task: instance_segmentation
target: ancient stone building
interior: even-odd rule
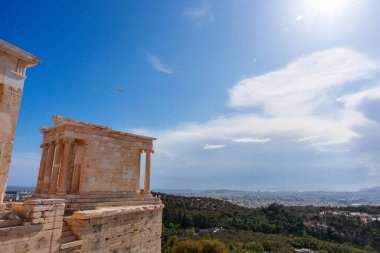
[[[150,158],[153,151],[154,138],[115,131],[110,128],[56,116],[52,118],[55,126],[41,129],[43,136],[41,162],[36,186],[33,198],[24,202],[7,203],[7,209],[0,212],[0,252],[106,252],[157,253],[161,251],[162,210],[163,206],[159,198],[153,197],[150,193]],[[2,114],[0,119],[12,119],[9,124],[12,128],[17,120],[17,113],[10,112],[8,118]],[[1,102],[12,100],[13,93],[3,93]],[[8,170],[3,170],[3,162],[1,166],[6,181]],[[14,130],[7,135],[13,141]],[[140,187],[142,181],[145,185],[141,191]],[[1,66],[6,65],[1,57]],[[140,176],[143,168],[145,177]],[[9,48],[15,48],[5,43]],[[11,150],[7,154],[10,158]],[[19,106],[19,100],[15,105]],[[1,185],[5,189],[5,183]]]
[[[8,177],[14,138],[18,116],[24,84],[26,68],[39,64],[40,60],[32,55],[0,39],[0,206],[2,202],[4,195]]]
[[[107,199],[106,204],[110,203],[109,198],[116,204],[144,201],[152,201],[150,194],[150,157],[153,150],[153,138],[115,131],[110,128],[82,122],[57,116],[52,118],[55,125],[48,129],[41,129],[43,136],[41,164],[34,196],[41,198],[62,198],[67,199],[67,205],[74,210],[94,207],[100,205]],[[140,191],[140,171],[141,157],[144,152],[145,156],[144,190]]]
[[[35,196],[46,198],[74,198],[85,197],[102,194],[106,196],[133,195],[139,195],[149,192],[150,155],[152,151],[154,138],[119,132],[107,127],[76,121],[72,119],[55,116],[53,120],[55,125],[49,129],[44,128],[40,130],[43,136],[41,163]],[[146,152],[145,175],[145,187],[143,192],[140,191],[140,171],[141,155]]]

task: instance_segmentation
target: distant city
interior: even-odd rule
[[[205,190],[201,191],[191,190],[155,190],[158,192],[186,196],[205,197],[209,197],[227,201],[236,204],[247,207],[255,208],[260,207],[265,207],[273,203],[277,203],[287,206],[349,206],[372,205],[380,205],[380,186],[370,188],[357,191],[254,191],[224,190]]]
[[[370,188],[357,191],[245,191],[221,189],[222,190],[182,190],[160,189],[155,189],[154,192],[159,192],[176,195],[198,197],[209,197],[226,201],[243,206],[252,208],[265,207],[273,203],[277,203],[287,206],[343,206],[380,205],[380,186]],[[19,186],[8,186],[6,192],[4,200],[9,202],[14,201],[22,201],[31,197],[35,187]]]
[[[7,186],[6,191],[4,197],[4,201],[6,202],[23,201],[27,199],[32,197],[32,194],[34,190],[34,187],[22,186]]]

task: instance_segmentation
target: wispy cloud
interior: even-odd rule
[[[359,112],[355,110],[343,109],[339,101],[359,100],[364,94],[338,99],[343,91],[342,87],[351,85],[356,82],[359,88],[361,82],[368,80],[380,72],[380,62],[355,51],[344,48],[335,48],[328,50],[314,53],[302,57],[294,61],[285,67],[275,71],[240,81],[229,90],[230,96],[229,105],[234,108],[244,107],[260,108],[261,116],[251,117],[267,122],[269,132],[275,128],[279,131],[289,132],[299,130],[301,134],[319,135],[322,144],[333,144],[346,142],[358,136],[353,128],[367,124],[368,120]],[[277,126],[272,126],[275,121],[286,123]]]
[[[229,91],[230,96],[229,103],[232,108],[246,107],[260,108],[261,112],[237,112],[230,115],[222,115],[203,123],[184,123],[177,129],[171,129],[156,133],[161,136],[161,147],[168,150],[172,148],[174,143],[182,142],[187,144],[204,141],[232,139],[236,142],[250,142],[263,143],[270,142],[269,138],[244,138],[240,136],[277,136],[289,138],[291,142],[303,143],[327,150],[326,146],[341,146],[360,136],[357,131],[357,127],[363,127],[373,122],[359,111],[346,105],[356,104],[365,97],[378,98],[378,90],[372,88],[364,92],[359,84],[356,93],[352,91],[352,82],[364,83],[380,72],[380,62],[350,49],[342,48],[335,48],[310,54],[297,59],[283,68],[261,75],[239,81]],[[350,92],[348,97],[342,87],[350,85]]]
[[[158,161],[158,166],[174,173],[177,169],[179,163],[183,167],[207,171],[210,167],[219,169],[218,174],[228,173],[232,167],[236,175],[239,170],[243,174],[254,169],[263,174],[268,173],[264,168],[272,170],[279,168],[283,169],[283,175],[293,180],[301,175],[295,169],[311,169],[308,173],[316,178],[325,173],[329,174],[334,167],[337,171],[335,176],[340,178],[350,175],[339,171],[352,170],[376,164],[379,151],[378,144],[380,140],[380,121],[376,121],[380,111],[374,105],[380,101],[380,61],[354,50],[345,48],[335,48],[313,53],[298,58],[281,68],[261,75],[243,79],[236,83],[228,90],[229,96],[228,104],[234,112],[201,122],[181,123],[175,128],[152,131],[149,134],[158,138],[156,149],[161,152]],[[363,113],[362,104],[369,100],[372,104],[367,114]],[[225,150],[226,145],[217,144],[230,139],[235,143]],[[220,149],[220,152],[199,152],[200,145],[205,149]],[[369,157],[366,165],[360,162],[365,153]],[[265,145],[242,145],[245,143],[260,143]],[[327,182],[331,177],[322,179]]]
[[[182,16],[189,18],[190,20],[197,21],[203,20],[208,22],[212,22],[215,21],[215,17],[211,14],[212,6],[210,3],[202,3],[202,4],[194,8],[188,8],[182,12]]]
[[[352,93],[352,94],[345,95],[336,99],[338,100],[336,101],[344,103],[345,106],[350,108],[354,108],[359,106],[365,99],[372,99],[376,100],[380,99],[380,85],[376,86],[377,87],[362,90],[362,91]]]
[[[184,123],[177,129],[171,129],[158,133],[165,140],[191,142],[214,140],[232,139],[236,142],[252,142],[261,143],[270,142],[269,138],[244,138],[240,136],[285,136],[300,143],[307,142],[319,147],[323,146],[340,145],[360,136],[356,129],[370,124],[371,120],[367,118],[359,111],[343,106],[350,101],[357,101],[370,94],[374,98],[379,97],[371,89],[363,92],[360,87],[362,82],[380,73],[380,62],[355,51],[343,48],[336,48],[303,56],[281,69],[258,76],[242,80],[234,85],[229,91],[230,96],[229,103],[233,108],[245,107],[261,108],[261,113],[238,112],[230,115],[223,115],[202,123]],[[344,89],[335,88],[349,85],[352,92],[354,82],[360,89],[359,93],[350,93],[350,97],[345,97]]]
[[[296,142],[310,142],[318,140],[320,137],[318,136],[306,136],[308,137],[303,137],[296,140]]]
[[[162,61],[155,55],[149,52],[146,52],[145,57],[146,55],[146,58],[149,63],[154,69],[167,74],[171,74],[173,73],[173,69],[169,67],[162,63]]]
[[[235,142],[242,143],[259,143],[261,144],[266,143],[272,140],[269,138],[258,138],[247,137],[243,138],[240,138],[232,140]]]
[[[209,144],[205,144],[203,147],[203,149],[207,150],[212,149],[218,149],[226,147],[226,145],[217,145]]]
[[[306,115],[312,113],[327,100],[333,97],[325,96],[327,91],[332,88],[346,85],[354,81],[369,79],[373,74],[378,72],[380,67],[380,62],[372,59],[362,54],[352,50],[344,48],[335,48],[329,50],[321,51],[304,56],[294,61],[285,67],[278,70],[255,77],[243,80],[236,84],[230,91],[230,100],[229,102],[232,107],[260,107],[267,115]]]

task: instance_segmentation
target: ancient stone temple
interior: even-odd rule
[[[52,128],[40,129],[43,134],[42,153],[40,169],[34,196],[41,198],[63,198],[67,200],[67,206],[74,210],[90,208],[101,205],[104,201],[109,205],[111,204],[149,202],[158,200],[150,196],[150,157],[153,150],[153,138],[115,131],[110,128],[82,122],[57,116],[52,118],[55,124]],[[141,157],[145,153],[144,184],[144,189],[140,191],[140,171]]]
[[[41,160],[36,187],[32,199],[22,202],[3,203],[8,208],[0,212],[0,252],[101,252],[157,253],[161,251],[162,205],[160,199],[150,194],[150,172],[154,138],[116,131],[105,127],[56,116],[52,118],[54,126],[40,130],[43,135]],[[1,143],[5,143],[7,137],[12,144],[19,102],[12,102],[14,89],[4,85],[12,92],[2,92],[0,103],[0,122],[9,124],[11,131],[3,131]],[[9,163],[1,163],[1,170],[7,179]],[[2,66],[8,66],[7,58],[0,58]],[[17,52],[22,51],[4,42],[3,44]],[[7,146],[7,161],[10,161],[11,149]],[[2,110],[8,108],[2,104],[13,106],[11,110]],[[30,66],[37,61],[21,65]],[[5,190],[5,182],[0,186]],[[0,155],[5,154],[2,148]],[[140,189],[141,182],[145,186]]]
[[[39,64],[40,60],[32,55],[0,39],[0,206],[3,200],[8,177],[14,138],[20,105],[23,91],[24,81],[26,77],[26,68]]]
[[[154,138],[119,132],[107,127],[76,121],[72,119],[57,116],[52,118],[55,125],[49,129],[41,128],[43,136],[41,164],[35,193],[35,197],[50,198],[77,198],[101,195],[106,197],[115,196],[139,196],[149,194],[150,188],[149,178],[150,170],[150,155],[152,151]],[[140,191],[140,166],[142,153],[146,153],[145,174],[145,187],[143,192]]]

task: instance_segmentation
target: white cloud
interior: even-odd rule
[[[217,145],[209,144],[205,144],[203,148],[203,149],[207,150],[212,149],[218,149],[226,147],[226,145]]]
[[[380,66],[379,62],[350,49],[337,48],[329,50],[310,54],[294,61],[284,68],[255,77],[245,79],[237,83],[229,90],[230,96],[230,106],[235,107],[258,107],[262,108],[262,113],[243,113],[239,112],[229,115],[223,115],[203,123],[185,123],[177,128],[163,131],[157,133],[161,138],[162,146],[170,150],[170,145],[165,144],[176,142],[191,143],[205,141],[227,139],[239,140],[241,142],[260,142],[260,139],[251,139],[241,138],[241,136],[288,136],[301,142],[314,141],[315,146],[340,145],[360,136],[355,130],[356,127],[368,125],[372,122],[357,110],[346,108],[336,99],[343,94],[334,94],[334,88],[338,86],[350,85],[355,82],[370,78],[380,71]],[[261,142],[270,141],[265,139]]]
[[[264,173],[264,168],[284,168],[289,165],[289,170],[295,168],[304,169],[332,168],[357,168],[365,166],[359,162],[361,154],[355,151],[355,145],[367,134],[364,129],[378,129],[380,126],[360,110],[360,104],[367,99],[380,99],[380,88],[379,84],[380,62],[356,51],[344,48],[334,48],[304,56],[277,70],[242,80],[234,84],[229,91],[229,105],[235,112],[200,122],[181,123],[176,127],[147,133],[158,138],[155,148],[160,155],[157,159],[159,165],[167,171],[176,170],[179,166],[192,169],[197,168],[201,171],[210,168],[218,168],[226,173],[232,168],[237,172],[245,173],[257,169]],[[203,143],[219,143],[231,139],[235,144],[224,150],[225,145],[207,144]],[[221,149],[220,152],[199,152],[200,145],[205,149]],[[239,142],[266,143],[266,145],[244,145],[243,149]],[[346,174],[335,174],[343,178]],[[276,138],[276,143],[270,140]]]
[[[188,8],[184,11],[182,12],[182,16],[189,18],[190,20],[197,21],[204,21],[211,22],[215,21],[215,17],[214,17],[211,12],[212,8],[212,5],[208,3],[204,3],[194,8]]]
[[[338,100],[336,101],[344,103],[345,106],[349,108],[354,108],[359,106],[361,102],[362,102],[366,99],[380,99],[380,86],[376,86],[376,87],[363,90],[363,91],[356,92],[351,94],[345,95],[336,99]]]
[[[173,73],[173,69],[163,64],[159,58],[153,54],[148,52],[146,52],[146,56],[147,60],[153,68],[159,71],[167,74],[171,74]]]
[[[315,111],[329,99],[327,92],[330,88],[342,86],[351,82],[370,78],[375,73],[379,71],[380,66],[380,62],[371,59],[366,56],[355,51],[343,48],[335,48],[328,50],[319,52],[304,56],[292,62],[284,68],[255,77],[249,78],[241,81],[235,85],[230,91],[230,99],[229,104],[233,107],[260,107],[266,115],[306,115]]]
[[[258,138],[247,137],[243,138],[240,138],[232,140],[235,142],[242,143],[262,143],[260,144],[266,143],[272,140],[269,138]]]
[[[310,142],[318,140],[320,137],[318,136],[306,136],[308,137],[303,137],[296,140],[296,142]]]

